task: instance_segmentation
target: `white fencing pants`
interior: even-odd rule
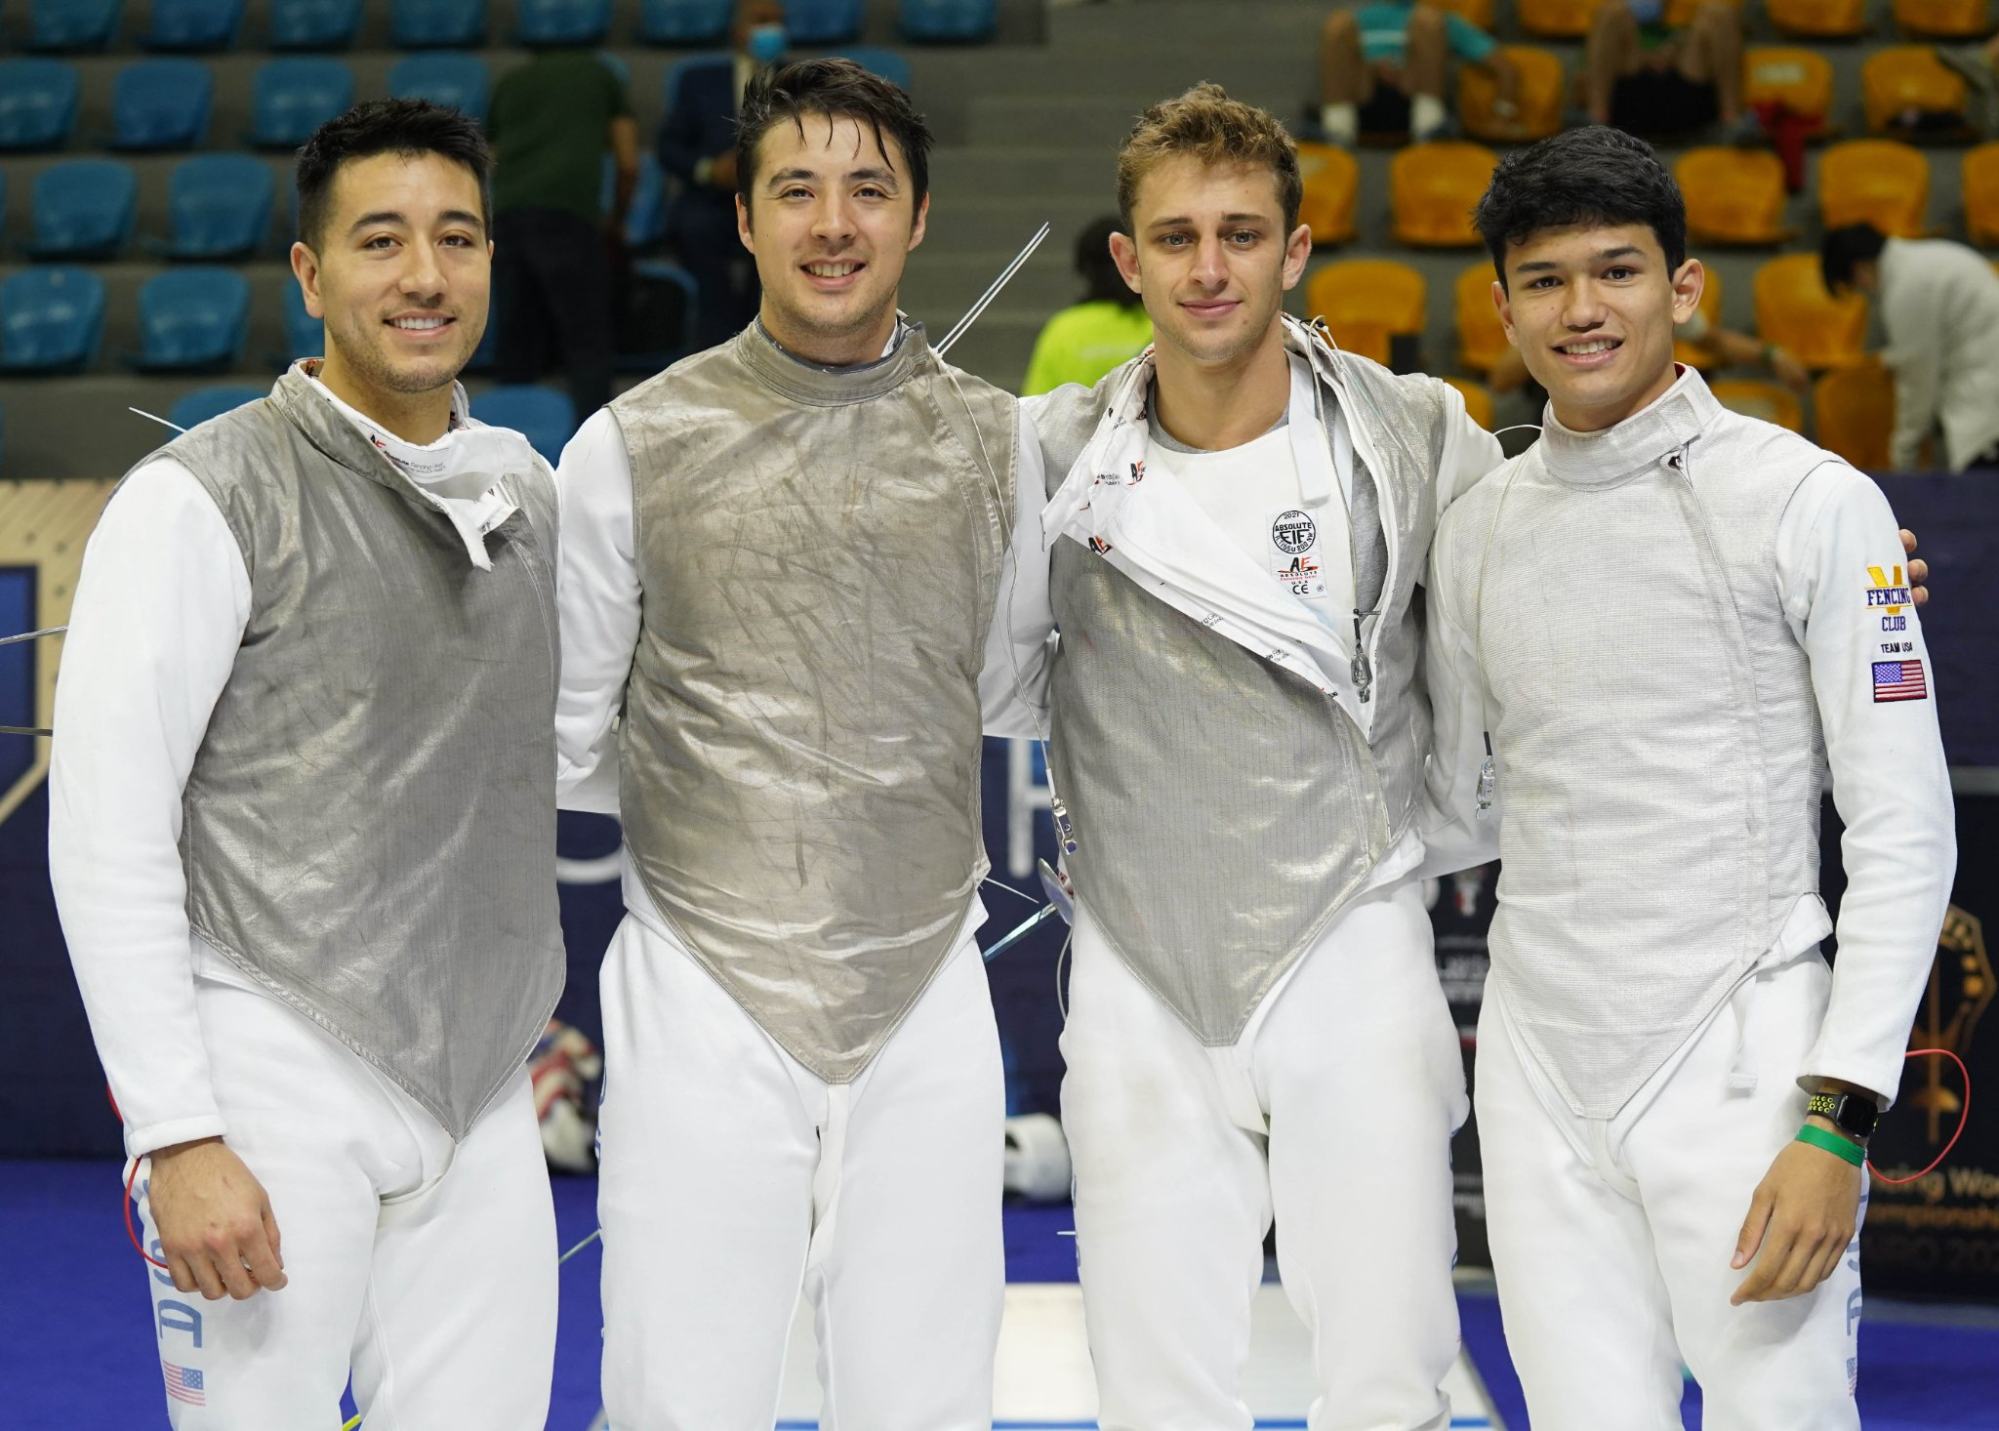
[[[1503,997],[1489,981],[1482,1013],[1475,1081],[1488,1227],[1509,1351],[1520,1376],[1535,1431],[1679,1431],[1682,1358],[1700,1383],[1707,1431],[1839,1431],[1860,1426],[1852,1394],[1861,1301],[1858,1236],[1835,1272],[1813,1292],[1788,1300],[1731,1306],[1728,1299],[1748,1272],[1729,1267],[1753,1191],[1805,1118],[1806,1095],[1794,1081],[1823,1020],[1831,980],[1817,950],[1753,976],[1615,1118],[1591,1120],[1572,1115],[1512,1034]],[[1752,1092],[1730,1091],[1739,1049],[1756,1081]]]
[[[266,1189],[278,1228],[288,1285],[241,1302],[178,1292],[167,1274],[147,1266],[160,1358],[179,1394],[167,1398],[170,1424],[185,1431],[334,1431],[349,1374],[366,1431],[543,1431],[549,1406],[557,1312],[557,1235],[547,1172],[526,1069],[457,1145],[425,1110],[309,1019],[272,997],[247,987],[198,980],[196,1001],[228,1144]],[[147,1159],[136,1192],[148,1251],[161,1255],[144,1187],[151,1175]]]
[[[615,936],[602,969],[607,1091],[600,1115],[605,1409],[614,1431],[770,1431],[776,1414],[786,1340],[802,1284],[815,1310],[826,1431],[984,1431],[991,1423],[994,1361],[1004,1289],[1001,1208],[1004,1146],[1004,1085],[997,1033],[983,962],[969,932],[875,1059],[851,1085],[827,1085],[783,1051],[680,946],[628,915]]]
[[[1078,904],[1061,1107],[1074,1161],[1082,1292],[1104,1431],[1237,1431],[1253,1423],[1240,1391],[1265,1236],[1275,1215],[1283,1288],[1311,1333],[1318,1392],[1307,1417],[1313,1431],[1433,1431],[1450,1419],[1440,1387],[1460,1345],[1451,1276],[1455,1247],[1449,1141],[1466,1111],[1459,1040],[1435,970],[1431,927],[1416,885],[1406,883],[1366,895],[1344,910],[1232,1047],[1204,1048],[1165,1004],[1139,983]]]

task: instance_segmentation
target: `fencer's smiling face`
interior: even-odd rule
[[[750,205],[737,198],[739,238],[754,256],[763,291],[760,317],[774,338],[795,355],[835,366],[877,358],[893,329],[898,288],[908,254],[922,241],[929,200],[914,202],[906,159],[896,139],[853,117],[806,114],[800,123],[772,125],[756,143]]]
[[[1203,365],[1235,362],[1270,338],[1285,292],[1299,282],[1310,252],[1310,231],[1302,225],[1287,233],[1276,173],[1262,165],[1210,164],[1193,155],[1176,155],[1156,163],[1139,181],[1132,206],[1131,235],[1113,235],[1112,253],[1128,285],[1141,296],[1155,329],[1155,341]]]
[[[1704,276],[1700,262],[1689,259],[1674,273],[1651,226],[1643,225],[1580,225],[1538,231],[1509,247],[1505,258],[1506,285],[1493,284],[1494,300],[1510,340],[1520,352],[1529,372],[1548,392],[1557,420],[1575,431],[1606,428],[1643,409],[1672,386],[1677,376],[1673,358],[1674,326],[1690,318],[1698,305]]]
[[[292,258],[308,313],[324,320],[328,369],[359,388],[404,396],[433,392],[449,385],[472,357],[487,323],[492,255],[480,182],[465,166],[434,152],[410,155],[389,153],[346,161],[332,175],[323,227],[311,243],[295,243]]]

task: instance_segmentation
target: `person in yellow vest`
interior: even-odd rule
[[[1100,378],[1141,351],[1152,339],[1152,326],[1139,296],[1124,283],[1110,254],[1110,238],[1119,225],[1116,217],[1104,217],[1089,224],[1077,237],[1074,267],[1086,286],[1081,301],[1052,315],[1038,336],[1021,392],[1024,397],[1047,393],[1069,382],[1092,387]]]

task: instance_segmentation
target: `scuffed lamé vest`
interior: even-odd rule
[[[554,605],[554,487],[523,440],[517,468],[496,473],[520,509],[486,538],[492,571],[474,569],[457,528],[295,369],[263,399],[199,426],[160,451],[185,467],[215,501],[242,552],[253,595],[247,628],[186,783],[181,847],[192,929],[259,984],[307,1015],[405,1090],[458,1139],[518,1073],[558,999],[565,968],[555,889],[553,715],[559,666]]]
[[[1543,440],[1452,506],[1437,539],[1437,580],[1478,651],[1498,772],[1502,872],[1491,942],[1493,973],[1515,1031],[1576,1114],[1613,1117],[1778,939],[1801,900],[1817,901],[1823,743],[1806,654],[1787,624],[1777,584],[1776,540],[1784,508],[1811,470],[1836,458],[1792,433],[1725,410],[1691,369],[1655,405],[1594,435],[1566,431],[1549,415]]]
[[[1051,551],[1051,602],[1061,636],[1051,675],[1051,759],[1056,786],[1074,818],[1080,848],[1067,861],[1078,895],[1130,970],[1209,1047],[1235,1043],[1264,998],[1368,880],[1379,861],[1415,819],[1431,721],[1420,673],[1420,623],[1409,608],[1435,523],[1436,478],[1453,414],[1443,385],[1427,378],[1401,378],[1350,354],[1342,362],[1347,420],[1364,433],[1378,461],[1355,470],[1355,482],[1374,480],[1389,553],[1371,701],[1376,703],[1371,742],[1332,699],[1142,589],[1104,558],[1065,536]],[[1126,372],[1120,367],[1092,389],[1068,386],[1031,407],[1052,493],[1064,480]]]
[[[643,617],[620,730],[620,795],[628,848],[648,896],[697,960],[798,1062],[828,1082],[850,1082],[878,1051],[949,954],[986,865],[979,816],[981,714],[978,685],[1012,507],[1017,423],[1015,399],[975,379],[947,372],[916,327],[882,361],[855,369],[823,370],[790,358],[755,324],[730,342],[687,359],[612,403],[632,469]]]

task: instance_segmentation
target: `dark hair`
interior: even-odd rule
[[[1490,251],[1502,286],[1506,284],[1505,257],[1509,246],[1523,243],[1539,231],[1583,225],[1644,225],[1651,228],[1673,273],[1687,260],[1685,202],[1676,182],[1644,141],[1609,126],[1594,125],[1569,130],[1508,154],[1499,164],[1473,215],[1473,223]]]
[[[753,77],[744,91],[737,124],[737,187],[746,208],[751,208],[757,147],[765,133],[786,121],[796,125],[802,135],[805,115],[853,119],[871,130],[885,158],[890,154],[884,136],[893,137],[908,163],[913,206],[920,209],[928,190],[928,159],[933,137],[925,119],[915,110],[906,91],[846,58],[819,58],[785,64]]]
[[[295,174],[299,239],[313,246],[322,238],[334,176],[342,164],[387,153],[411,157],[433,152],[468,169],[479,182],[482,219],[490,219],[489,176],[492,164],[491,150],[480,125],[457,109],[419,100],[393,99],[362,102],[317,128],[298,152]]]
[[[1138,189],[1143,177],[1162,161],[1190,155],[1206,165],[1239,165],[1269,168],[1275,181],[1286,234],[1297,225],[1304,191],[1295,142],[1272,113],[1230,97],[1220,85],[1203,81],[1172,99],[1147,107],[1125,141],[1118,158],[1118,197],[1121,218],[1129,227]]]
[[[1886,236],[1870,223],[1862,222],[1836,228],[1826,233],[1822,240],[1820,257],[1823,280],[1828,290],[1834,292],[1852,283],[1857,265],[1862,262],[1877,262],[1884,250]]]
[[[1074,269],[1084,282],[1084,292],[1081,303],[1109,302],[1129,307],[1139,306],[1142,300],[1126,283],[1109,251],[1109,242],[1112,235],[1120,231],[1116,216],[1106,216],[1090,222],[1077,236],[1074,254]]]

